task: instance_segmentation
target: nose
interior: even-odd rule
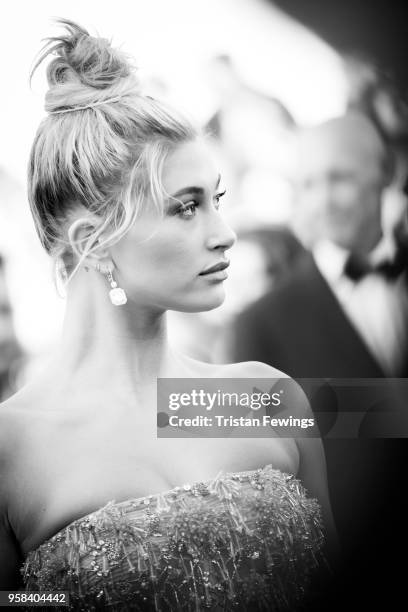
[[[226,222],[218,211],[214,211],[207,236],[207,248],[211,250],[219,249],[224,251],[232,247],[237,238],[236,234]]]
[[[328,207],[332,198],[332,191],[331,186],[328,181],[325,180],[315,181],[314,188],[309,191],[309,200],[314,201],[316,208],[324,209]]]

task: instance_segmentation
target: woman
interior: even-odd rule
[[[201,363],[173,352],[166,341],[166,309],[194,312],[216,308],[224,299],[223,281],[234,234],[220,217],[220,176],[203,139],[193,126],[162,103],[142,95],[135,73],[123,54],[71,22],[65,21],[66,34],[51,41],[41,59],[52,51],[55,55],[48,67],[47,117],[41,124],[33,144],[29,172],[30,203],[39,236],[48,253],[63,264],[68,273],[66,314],[60,347],[45,375],[19,392],[1,407],[1,460],[0,587],[6,590],[17,586],[20,567],[27,590],[68,590],[73,609],[148,610],[259,608],[278,609],[302,593],[322,542],[318,496],[326,525],[330,527],[323,458],[319,440],[265,439],[156,439],[156,378],[281,378],[285,375],[259,362],[219,366]],[[291,474],[302,479],[309,497]]]

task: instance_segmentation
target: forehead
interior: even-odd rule
[[[364,173],[378,167],[382,154],[381,144],[375,134],[364,125],[350,125],[339,123],[306,132],[298,138],[298,170],[301,175],[308,175],[313,173],[328,172],[333,170],[356,171],[360,173]]]
[[[171,194],[185,187],[193,186],[202,187],[209,190],[213,189],[218,177],[219,172],[209,146],[201,140],[183,144],[177,147],[168,157],[164,165],[162,179],[163,186],[167,193]]]

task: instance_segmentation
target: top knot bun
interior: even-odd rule
[[[136,74],[136,70],[124,53],[112,47],[108,39],[91,36],[88,31],[73,22],[59,18],[56,22],[65,27],[66,34],[48,39],[36,64],[33,69],[32,75],[38,66],[48,55],[52,54],[58,56],[47,66],[47,77],[50,88],[46,95],[46,101],[45,108],[49,113],[63,108],[74,108],[78,106],[98,104],[117,96],[134,95],[140,93],[140,84]]]

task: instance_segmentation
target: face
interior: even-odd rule
[[[300,144],[298,175],[296,185],[297,207],[300,215],[306,216],[318,237],[325,237],[347,250],[367,252],[373,248],[381,236],[381,199],[383,184],[383,175],[381,167],[381,152],[376,141],[370,146],[358,141],[362,132],[344,138],[340,125],[335,129],[313,133],[306,137]]]
[[[168,157],[164,166],[162,181],[165,192],[171,196],[164,202],[164,217],[159,216],[152,202],[146,202],[143,211],[130,231],[110,251],[115,264],[115,275],[131,300],[141,305],[151,306],[160,310],[170,309],[187,312],[205,311],[219,306],[225,298],[223,282],[227,277],[226,265],[228,261],[226,252],[235,242],[235,234],[223,220],[220,210],[221,201],[224,190],[219,173],[204,142],[191,142],[180,146]],[[207,272],[215,266],[221,266],[219,271]]]

